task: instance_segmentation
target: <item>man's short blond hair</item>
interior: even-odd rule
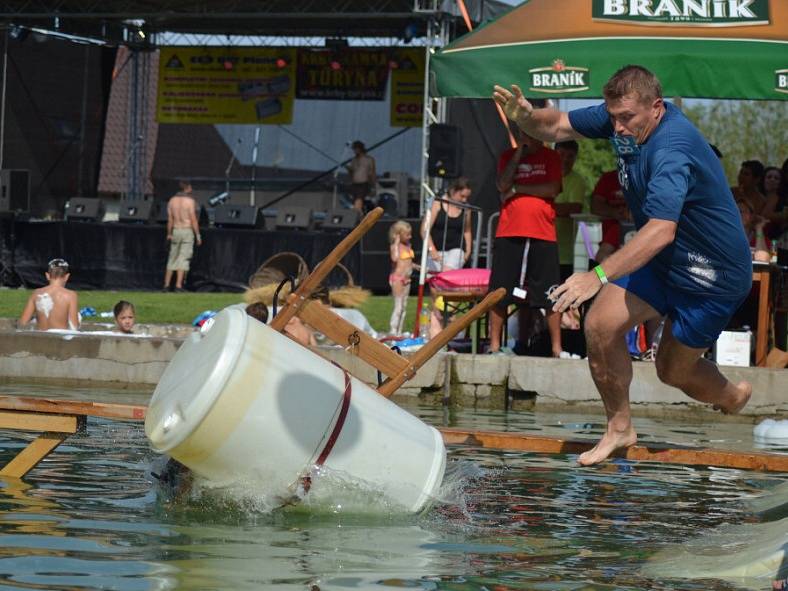
[[[628,65],[618,70],[608,81],[603,88],[603,96],[608,101],[615,101],[633,93],[637,94],[639,102],[648,104],[659,98],[662,98],[662,89],[658,78],[650,71],[642,66],[634,65]]]

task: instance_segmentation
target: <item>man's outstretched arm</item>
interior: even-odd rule
[[[633,238],[599,265],[602,270],[601,277],[594,271],[574,274],[550,294],[554,302],[553,311],[562,312],[569,308],[576,308],[594,296],[602,286],[602,276],[604,276],[604,281],[612,280],[631,273],[642,267],[675,239],[677,224],[670,220],[651,219],[639,230]]]
[[[514,122],[527,134],[543,141],[552,142],[565,141],[571,139],[581,139],[585,137],[576,132],[572,127],[567,113],[550,108],[534,109],[530,102],[524,97],[518,85],[511,85],[511,91],[497,84],[494,88],[493,99],[502,109],[508,118]]]

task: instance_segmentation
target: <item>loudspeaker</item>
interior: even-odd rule
[[[0,171],[0,212],[6,212],[29,211],[30,207],[29,171],[21,169],[16,170],[10,169],[4,169]]]
[[[428,175],[444,178],[456,178],[461,176],[462,148],[462,140],[461,131],[458,126],[443,124],[431,124],[429,130],[428,171]]]
[[[99,222],[103,219],[105,207],[103,200],[96,198],[73,197],[67,202],[65,210],[65,219],[68,221],[86,221]]]
[[[221,204],[214,209],[214,225],[218,227],[227,227],[257,229],[265,229],[265,221],[262,210],[258,206],[248,205]]]
[[[355,209],[345,208],[343,209],[333,209],[328,211],[322,225],[322,229],[331,231],[338,230],[352,230],[360,222],[360,212]]]
[[[166,224],[168,220],[167,203],[166,201],[155,201],[153,205],[152,221],[157,224]]]
[[[397,220],[389,219],[380,219],[361,239],[361,248],[362,254],[373,253],[385,253],[388,257],[390,245],[388,235],[389,229]],[[419,234],[421,219],[417,218],[403,220],[410,224],[412,229],[412,234],[411,245],[415,252],[417,257],[421,254],[422,240]],[[390,263],[386,268],[388,273]]]
[[[276,230],[289,229],[311,230],[313,226],[312,223],[312,210],[306,207],[292,206],[279,209],[277,213],[276,226]]]
[[[154,205],[152,201],[139,200],[137,201],[122,201],[119,211],[119,221],[126,223],[146,223],[151,221],[154,213]]]

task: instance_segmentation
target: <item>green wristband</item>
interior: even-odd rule
[[[604,271],[601,266],[600,264],[593,268],[600,281],[602,285],[608,284],[608,280]]]

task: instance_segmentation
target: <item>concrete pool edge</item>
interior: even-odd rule
[[[534,357],[512,357],[439,353],[423,366],[415,378],[393,396],[395,400],[418,400],[438,405],[443,398],[447,356],[451,376],[450,401],[456,406],[497,409],[508,407],[516,409],[534,408],[599,413],[602,408],[585,360],[569,360]],[[182,338],[168,337],[134,338],[83,333],[75,336],[27,331],[0,331],[0,382],[23,382],[76,387],[93,386],[152,391],[169,361],[182,343]],[[659,382],[652,362],[636,362],[634,366],[634,377],[631,392],[634,413],[641,415],[688,414],[713,413],[706,406],[695,403],[678,391]],[[731,380],[748,380],[754,385],[754,395],[743,416],[732,420],[752,420],[752,416],[764,416],[788,412],[788,371],[747,367],[723,367],[722,371]],[[340,348],[319,347],[321,354],[339,363],[368,383],[376,383],[377,377],[375,370]]]

